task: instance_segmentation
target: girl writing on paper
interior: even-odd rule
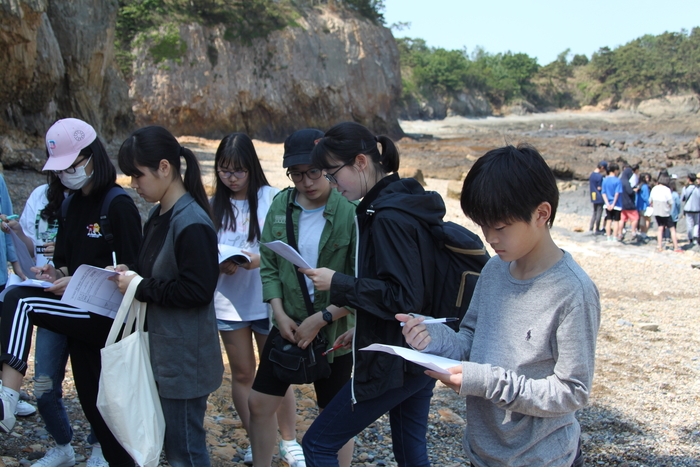
[[[270,330],[269,305],[263,302],[260,275],[259,243],[264,222],[273,198],[280,190],[269,186],[251,139],[243,133],[232,133],[221,141],[215,156],[216,184],[215,193],[211,201],[219,244],[237,246],[251,257],[252,262],[239,265],[229,259],[219,264],[220,273],[214,298],[218,327],[227,355],[232,374],[231,387],[233,404],[245,429],[249,431],[250,412],[248,406],[248,399],[256,371],[254,340],[260,355]],[[277,412],[277,419],[283,439],[294,439],[296,418],[294,391],[289,387]],[[250,465],[254,462],[250,444],[244,454],[244,463]]]
[[[64,217],[58,216],[58,231],[53,259],[54,265],[48,264],[33,269],[37,279],[52,282],[52,286],[45,289],[30,287],[19,287],[12,290],[5,296],[0,323],[0,339],[2,346],[3,387],[0,393],[0,429],[9,432],[14,424],[14,411],[22,378],[27,368],[27,360],[30,350],[33,325],[67,336],[67,350],[70,355],[75,382],[82,407],[102,448],[104,456],[111,466],[134,466],[133,460],[113,436],[96,407],[101,358],[100,353],[113,322],[114,313],[98,314],[63,304],[61,298],[76,269],[84,264],[100,267],[112,264],[113,253],[126,264],[134,266],[141,241],[141,220],[133,200],[125,194],[114,197],[109,206],[108,215],[114,244],[107,241],[100,227],[100,217],[103,201],[112,187],[116,186],[116,171],[93,127],[82,120],[68,118],[55,122],[46,134],[48,158],[43,170],[53,170],[62,183],[73,195]],[[62,465],[73,465],[75,457],[69,442],[73,433],[66,433],[60,438],[55,439],[60,445],[48,452]],[[54,368],[61,373],[65,364],[60,355],[51,355],[60,360]],[[59,384],[60,378],[56,378],[51,384]]]
[[[46,429],[55,441],[57,446],[48,450],[44,456],[32,465],[39,467],[52,467],[56,465],[69,464],[74,461],[75,455],[70,443],[73,437],[73,431],[62,398],[62,388],[68,356],[68,338],[64,335],[52,332],[45,328],[37,327],[35,336],[34,381],[34,393],[39,411]],[[43,266],[52,260],[58,228],[58,219],[61,213],[61,207],[69,191],[54,172],[47,171],[47,183],[35,188],[26,202],[20,219],[8,221],[8,225],[24,244],[33,258],[36,266]],[[105,467],[107,463],[93,433],[88,436],[88,443],[94,445],[86,467]]]
[[[261,251],[262,298],[273,308],[273,326],[260,357],[260,363],[249,398],[250,414],[250,435],[253,448],[253,460],[256,467],[270,467],[277,436],[275,428],[275,414],[290,386],[289,382],[276,376],[274,364],[269,357],[274,343],[280,336],[290,343],[306,349],[320,332],[330,343],[351,328],[354,322],[347,309],[333,306],[328,293],[316,290],[308,279],[304,283],[313,311],[307,309],[302,287],[297,275],[297,266],[264,247]],[[287,219],[290,219],[300,254],[312,265],[332,267],[347,274],[353,274],[355,239],[352,223],[355,206],[330,187],[319,169],[311,165],[311,153],[317,140],[324,135],[320,130],[304,129],[295,132],[285,140],[283,166],[294,186],[276,196],[268,213],[262,235],[262,242],[282,241],[289,244]],[[352,356],[347,349],[340,349],[321,357],[328,359],[331,372],[329,377],[314,381],[319,411],[323,411],[328,403],[350,378],[352,367]],[[279,446],[280,457],[291,467],[305,467],[304,455],[294,433],[290,438],[283,433]],[[341,453],[341,463],[345,467],[350,465],[354,443],[349,439]]]
[[[438,193],[425,191],[415,179],[398,177],[399,155],[396,146],[387,136],[374,136],[365,126],[352,122],[345,122],[332,127],[317,144],[312,154],[313,164],[324,169],[329,182],[349,200],[362,200],[357,207],[358,251],[356,276],[327,268],[299,269],[313,281],[317,290],[330,291],[330,303],[354,307],[356,324],[353,343],[354,365],[353,379],[345,385],[314,422],[304,437],[302,444],[307,463],[311,466],[338,466],[337,452],[350,439],[388,411],[390,416],[394,455],[399,466],[429,466],[426,442],[427,419],[434,381],[424,373],[424,368],[383,352],[358,351],[373,343],[406,346],[399,323],[395,318],[396,312],[430,315],[431,303],[426,288],[432,284],[432,267],[422,263],[431,259],[425,253],[434,251],[434,241],[428,227],[441,224],[445,211],[444,202]]]
[[[210,213],[210,206],[202,183],[198,161],[192,151],[181,146],[172,134],[162,127],[148,126],[135,131],[122,145],[119,152],[119,165],[123,173],[131,177],[131,185],[145,201],[156,203],[144,227],[144,241],[134,269],[143,279],[136,289],[135,298],[147,304],[147,323],[149,335],[151,364],[158,389],[166,425],[165,451],[169,464],[174,467],[206,467],[210,465],[203,424],[208,395],[219,387],[222,379],[223,367],[214,311],[213,298],[219,273],[217,239]],[[135,275],[120,275],[116,279],[123,294]],[[180,171],[183,158],[187,168],[183,178]],[[124,265],[118,265],[119,272],[128,270]]]

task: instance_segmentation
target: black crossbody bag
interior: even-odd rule
[[[280,380],[292,384],[306,384],[329,377],[331,372],[330,365],[326,356],[322,355],[328,347],[328,342],[319,331],[314,341],[302,350],[297,344],[284,339],[280,333],[273,337],[269,360],[274,363],[274,376]],[[290,246],[298,251],[293,225],[292,216],[291,197],[294,190],[290,190],[288,194],[286,217],[287,241]],[[310,298],[305,280],[304,275],[297,270],[297,276],[304,300],[306,309],[309,316],[315,313]]]

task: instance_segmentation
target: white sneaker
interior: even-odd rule
[[[55,447],[46,452],[44,456],[31,466],[38,467],[71,467],[76,464],[75,455],[72,446],[68,445],[70,449],[68,453],[66,453],[61,449]]]
[[[19,400],[15,410],[15,416],[26,417],[34,414],[38,411],[34,406],[23,400]]]
[[[9,395],[4,392],[0,380],[0,430],[9,433],[12,429],[15,423],[16,419],[14,415],[16,405]]]
[[[249,446],[246,450],[244,454],[243,461],[244,464],[249,465],[253,465],[253,461],[252,446]]]
[[[305,460],[302,447],[295,440],[290,442],[280,441],[279,446],[279,451],[281,459],[291,467],[306,467]]]
[[[94,445],[89,459],[86,464],[86,467],[109,467],[109,463],[105,459],[102,452],[101,447],[98,443],[97,445]]]

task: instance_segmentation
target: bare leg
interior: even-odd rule
[[[677,232],[675,227],[670,227],[670,232],[673,244],[674,251],[679,249],[677,238]]]
[[[664,249],[663,248],[663,236],[664,228],[663,226],[659,226],[658,229],[658,238],[657,243],[658,241],[657,248],[660,250]]]
[[[261,393],[255,390],[251,390],[249,398],[250,420],[249,436],[251,441],[253,456],[254,467],[270,467],[272,461],[273,453],[277,440],[277,421],[276,412],[282,403],[283,397],[269,395]]]
[[[255,375],[256,365],[255,357],[252,340],[253,332],[250,327],[230,331],[221,331],[220,334],[222,338],[228,359],[232,377],[231,384],[231,391],[233,404],[246,431],[249,431],[249,424],[250,414],[248,406],[248,399]]]
[[[282,403],[277,411],[277,416],[280,434],[283,440],[289,441],[296,440],[296,402],[293,387],[290,386],[282,399]]]
[[[4,363],[3,362],[2,369],[2,382],[3,386],[14,390],[18,392],[20,391],[23,379],[23,375],[15,369]]]

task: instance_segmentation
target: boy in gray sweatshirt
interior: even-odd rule
[[[466,398],[467,409],[464,448],[473,465],[481,467],[508,466],[583,466],[583,456],[580,449],[580,427],[574,413],[586,405],[592,385],[596,341],[600,319],[599,293],[594,283],[569,254],[556,246],[550,234],[558,203],[559,194],[553,174],[540,154],[531,146],[521,145],[491,150],[476,162],[465,179],[461,196],[461,206],[466,215],[481,226],[486,240],[497,253],[484,267],[469,308],[457,333],[442,324],[422,324],[424,317],[399,314],[396,319],[407,323],[402,330],[407,342],[415,349],[463,361],[462,365],[451,368],[449,375],[426,371],[428,375],[440,380]]]

